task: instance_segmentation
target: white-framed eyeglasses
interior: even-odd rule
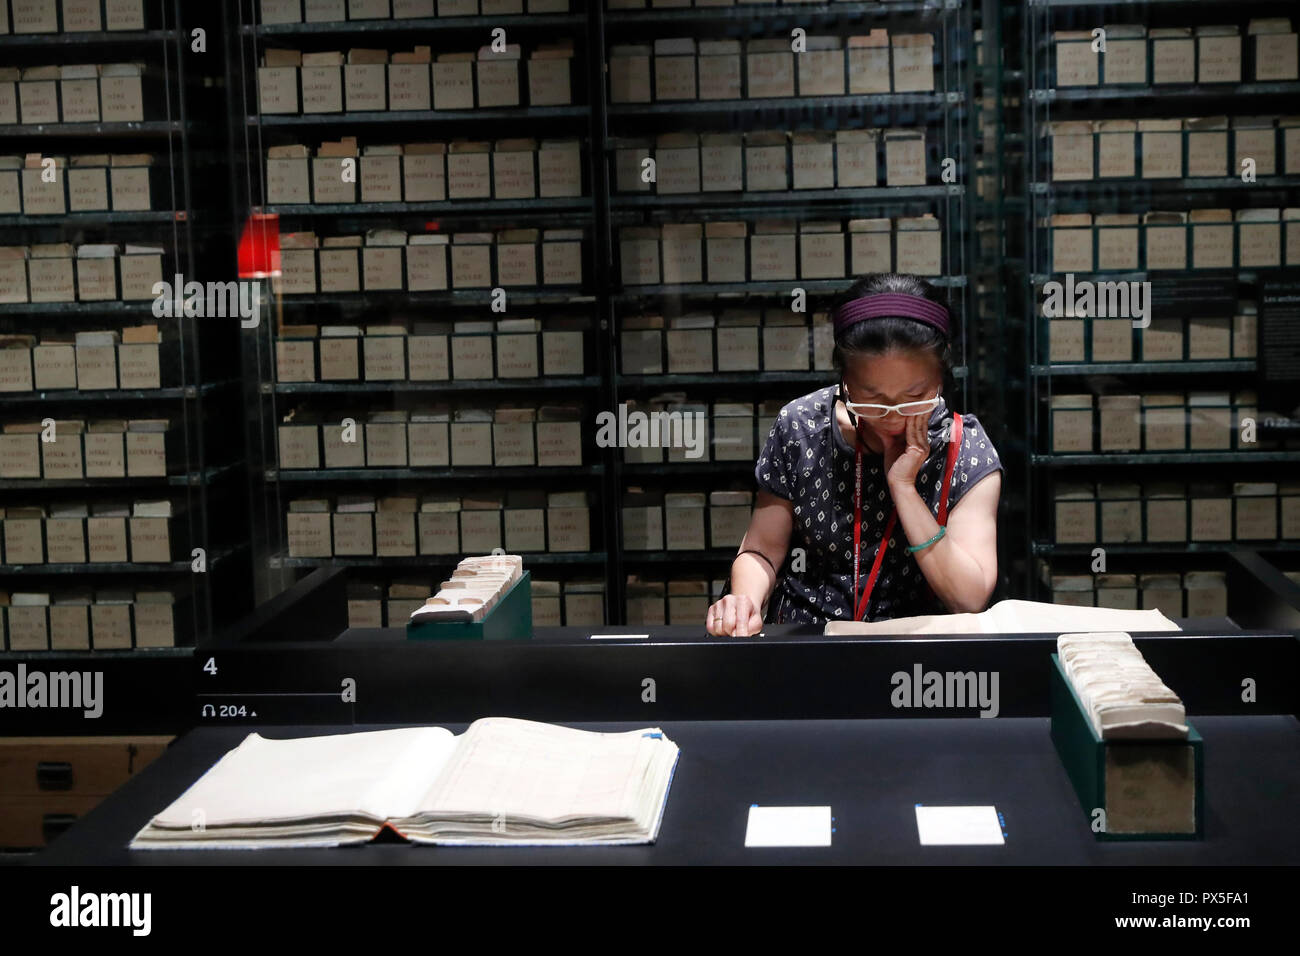
[[[889,405],[850,402],[847,397],[847,389],[841,384],[841,400],[848,410],[858,416],[871,420],[885,418],[892,410],[905,418],[927,414],[944,401],[938,393],[932,399]]]

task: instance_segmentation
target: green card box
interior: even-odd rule
[[[1098,840],[1153,840],[1200,839],[1203,832],[1203,739],[1189,723],[1188,740],[1104,740],[1097,736],[1079,699],[1061,667],[1059,656],[1053,653],[1051,677],[1051,736],[1092,828],[1095,809],[1105,809],[1105,832],[1094,830]]]
[[[446,621],[408,622],[406,628],[407,640],[491,640],[532,639],[532,608],[530,572],[525,570],[521,576],[480,622]]]

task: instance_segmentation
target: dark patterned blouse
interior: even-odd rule
[[[765,619],[775,623],[822,623],[829,619],[853,619],[853,490],[855,454],[835,420],[833,403],[837,389],[833,384],[792,401],[781,409],[755,466],[758,487],[793,503],[794,522],[789,555],[782,568]],[[868,621],[948,611],[932,592],[913,556],[905,550],[909,543],[901,522],[897,520],[867,610]],[[862,523],[860,573],[864,587],[893,502],[887,486],[883,455],[864,449],[863,457]],[[954,468],[949,495],[949,510],[981,479],[1003,467],[990,439],[975,414],[962,413],[962,451]],[[942,436],[949,409],[942,403],[933,410],[929,424],[931,454],[918,473],[917,489],[937,517],[948,444]],[[805,559],[799,571],[792,570],[796,547],[804,550]]]

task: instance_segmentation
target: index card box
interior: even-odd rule
[[[286,527],[289,556],[294,557],[332,557],[331,516],[328,512],[291,512],[286,515]]]
[[[728,100],[741,98],[740,42],[736,40],[700,40],[696,67],[698,78],[698,98],[702,100]]]
[[[664,550],[664,526],[663,509],[661,505],[636,506],[622,507],[623,537],[623,546],[627,551]]]
[[[548,541],[547,550],[554,552],[581,552],[590,550],[590,509],[586,507],[548,507],[547,512]]]
[[[1196,44],[1189,28],[1153,29],[1148,33],[1151,38],[1152,84],[1191,83],[1195,81],[1196,65]]]
[[[1101,483],[1098,488],[1098,498],[1101,538],[1103,543],[1128,543],[1142,541],[1140,486],[1133,484],[1115,484]]]
[[[332,514],[333,524],[333,550],[335,556],[371,556],[375,555],[374,536],[374,512],[348,513],[337,513]]]
[[[325,468],[365,468],[365,432],[363,424],[350,418],[346,418],[338,423],[333,422],[321,424],[320,429]]]
[[[796,236],[793,231],[775,230],[760,231],[756,228],[749,236],[749,255],[751,266],[751,275],[756,278],[761,277],[766,281],[797,278],[797,247]]]
[[[663,511],[666,550],[703,550],[705,546],[705,533],[704,506],[694,501],[695,495],[680,495],[666,494]]]
[[[485,421],[451,422],[450,429],[451,455],[451,466],[456,467],[489,466],[493,464],[492,453],[491,422]]]
[[[448,512],[421,512],[417,517],[417,525],[419,537],[419,553],[423,555],[448,554],[459,554],[461,550],[458,510]]]
[[[276,338],[277,380],[281,382],[310,382],[316,380],[316,340],[312,338],[282,338]]]
[[[1203,831],[1203,740],[1190,724],[1187,740],[1105,740],[1098,736],[1082,704],[1065,675],[1057,654],[1053,654],[1050,675],[1051,737],[1078,797],[1085,817],[1079,824],[1090,828],[1098,840],[1199,839]],[[1104,810],[1105,826],[1101,830],[1093,829],[1097,809]]]
[[[279,114],[295,114],[299,112],[299,66],[260,66],[258,70],[259,109],[262,114],[274,115]]]
[[[300,69],[300,78],[303,114],[334,113],[343,111],[343,68],[341,54],[331,57],[327,54],[321,56],[322,59],[329,59],[337,62],[308,64],[309,53]]]
[[[539,334],[535,333],[498,333],[495,338],[497,353],[497,375],[502,378],[531,378],[539,376],[538,347]]]
[[[54,431],[56,440],[49,442],[41,441],[41,451],[43,476],[48,479],[77,479],[85,477],[83,447],[83,436],[79,430],[74,430],[71,422],[57,422]]]
[[[465,509],[460,512],[462,545],[467,553],[485,553],[502,546],[502,509],[498,508],[485,509]]]
[[[376,512],[374,516],[376,547],[376,555],[382,557],[416,556],[417,552],[416,547],[416,514],[412,511],[381,511]]]
[[[527,61],[527,101],[530,106],[568,105],[572,103],[571,56],[538,57],[535,52]]]
[[[808,370],[810,363],[810,354],[807,324],[766,324],[762,326],[763,356],[763,366],[765,371],[780,370]]]
[[[649,46],[614,45],[611,49],[609,65],[611,103],[646,103],[651,101],[651,59]]]
[[[785,40],[760,40],[749,40],[746,49],[746,78],[747,98],[752,99],[775,97],[791,97],[795,95],[794,69],[794,56]]]
[[[362,348],[365,377],[366,381],[393,381],[406,379],[405,343],[407,336],[398,334],[368,335],[362,337]]]
[[[478,103],[479,107],[516,106],[520,105],[520,75],[517,47],[514,52],[516,58],[509,58],[509,53],[485,56],[481,55],[475,64],[476,68]]]
[[[1091,362],[1125,362],[1133,360],[1133,336],[1134,332],[1132,321],[1127,319],[1102,319],[1094,318],[1089,321],[1091,336]],[[1144,336],[1150,331],[1149,327],[1140,333]]]
[[[581,423],[577,421],[538,421],[536,425],[536,433],[538,464],[544,466],[576,466],[582,464],[582,436]]]
[[[583,332],[578,330],[544,329],[541,334],[543,375],[581,375],[585,373],[584,340]]]
[[[321,381],[355,381],[361,378],[360,371],[360,336],[352,335],[323,336],[318,339]]]
[[[407,467],[407,422],[366,422],[365,427],[365,447],[367,467]]]
[[[1098,397],[1100,424],[1100,445],[1102,451],[1138,451],[1141,447],[1141,412],[1140,397],[1136,395],[1103,395]]]
[[[759,367],[759,324],[750,325],[720,326],[716,329],[717,371],[757,371]]]
[[[1051,419],[1052,452],[1090,452],[1094,451],[1092,395],[1056,395],[1052,396]]]
[[[86,519],[87,546],[90,563],[119,563],[128,561],[128,552],[127,517],[92,515]]]
[[[407,424],[408,444],[408,459],[411,467],[445,467],[450,463],[449,432],[449,424],[445,421],[420,420],[418,416]]]
[[[672,41],[658,41],[653,59],[654,71],[654,101],[695,100],[697,96],[696,71],[696,56],[693,50],[694,43],[690,42],[691,52],[671,52],[662,48],[666,43],[671,45]]]
[[[129,526],[131,557],[132,563],[167,563],[180,556],[173,552],[171,518],[163,517],[133,516],[129,517]]]
[[[121,431],[97,431],[88,431],[82,436],[84,448],[85,478],[99,478],[126,477],[125,433]]]
[[[472,109],[475,105],[474,63],[471,54],[444,54],[431,64],[433,105],[436,110]]]
[[[1194,492],[1190,502],[1191,521],[1190,526],[1192,541],[1229,541],[1232,536],[1232,497],[1228,494],[1219,494],[1208,489],[1201,492]]]
[[[34,564],[42,564],[46,562],[46,551],[44,541],[44,519],[37,514],[26,516],[14,515],[12,508],[3,520],[4,553],[5,563],[11,565]]]
[[[544,508],[507,507],[504,511],[503,519],[504,533],[504,546],[509,553],[523,553],[546,551],[546,512]]]
[[[536,462],[536,452],[534,430],[535,422],[513,422],[497,421],[492,423],[493,464],[503,467],[532,467]]]
[[[1145,540],[1152,543],[1175,542],[1186,542],[1188,533],[1188,504],[1183,486],[1166,483],[1158,483],[1144,488],[1147,497],[1145,502],[1146,510]]]
[[[1089,31],[1057,31],[1054,37],[1056,73],[1056,83],[1057,87],[1094,86],[1099,82],[1098,54],[1092,49],[1092,38]]]
[[[423,62],[389,62],[388,67],[388,108],[393,111],[424,111],[432,108],[432,66],[427,60]]]
[[[934,34],[919,34],[896,34],[890,37],[893,63],[893,87],[895,92],[929,92],[935,89],[934,72]]]
[[[712,372],[714,368],[712,349],[713,343],[713,332],[712,328],[690,329],[669,328],[666,333],[669,373]]]
[[[360,247],[354,246],[320,248],[318,252],[320,291],[324,293],[340,293],[357,292],[361,290]]]
[[[1056,487],[1054,498],[1054,539],[1057,544],[1089,544],[1097,541],[1097,500],[1092,485],[1065,485]]]
[[[279,466],[282,470],[299,469],[316,469],[320,467],[320,450],[319,446],[320,428],[315,424],[280,424],[278,428],[278,456]]]

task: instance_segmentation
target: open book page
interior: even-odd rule
[[[509,718],[488,718],[474,722],[464,734],[456,751],[420,808],[424,813],[489,813],[556,821],[578,817],[627,817],[634,811],[631,789],[633,767],[647,758],[649,740],[638,731],[604,734]]]
[[[825,635],[885,635],[914,634],[918,635],[1046,633],[1053,634],[1088,629],[1100,631],[1177,631],[1182,630],[1158,610],[1130,610],[1096,607],[1083,607],[1009,599],[998,602],[984,612],[905,617],[873,622],[829,621],[824,628]]]
[[[1180,631],[1181,628],[1156,609],[1135,610],[1100,607],[1084,607],[1018,600],[1005,600],[997,603],[983,613],[988,619],[987,633],[1055,633],[1086,631],[1134,632],[1157,631]]]
[[[415,842],[445,844],[630,844],[652,842],[657,837],[679,748],[655,727],[622,733],[597,733],[508,718],[478,720],[459,738],[443,728],[415,728],[275,740],[251,733],[133,838],[132,849],[205,848],[229,849],[340,845],[371,840],[386,823]]]
[[[986,619],[983,613],[956,613],[944,615],[926,615],[895,618],[871,622],[841,621],[828,621],[824,630],[825,635],[898,635],[973,634],[984,633]]]
[[[193,786],[152,820],[151,827],[190,831],[198,818],[209,832],[220,827],[364,818],[376,821],[375,831],[389,817],[410,812],[429,787],[454,746],[455,737],[446,729],[433,727],[388,730],[271,741],[254,732],[207,771]]]
[[[654,727],[619,733],[599,733],[510,718],[487,718],[471,724],[413,819],[392,821],[392,825],[407,838],[435,840],[439,843],[548,842],[644,842],[655,835],[678,750]]]

